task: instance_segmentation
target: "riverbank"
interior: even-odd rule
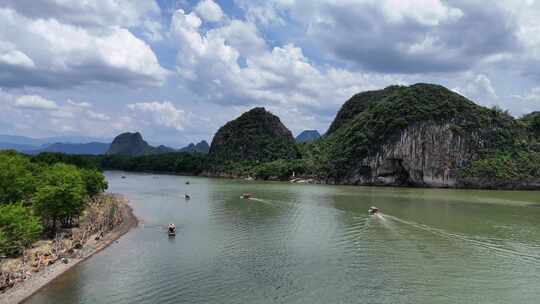
[[[43,241],[37,242],[35,247],[29,250],[24,257],[25,262],[17,270],[17,266],[11,266],[16,269],[12,274],[13,286],[0,295],[0,304],[10,304],[22,302],[44,287],[50,282],[71,268],[107,247],[138,224],[138,220],[129,204],[127,199],[118,195],[104,195],[113,205],[107,210],[108,214],[106,219],[99,219],[99,214],[103,214],[100,205],[90,206],[88,213],[82,221],[87,229],[79,229],[79,231],[72,231],[71,240],[64,240],[60,242],[69,244],[62,254],[55,255],[55,259],[50,259],[52,249],[51,245],[55,245],[55,241]],[[2,268],[9,268],[10,264],[16,264],[24,258],[19,258],[1,263]],[[80,235],[80,241],[73,241],[76,235]]]

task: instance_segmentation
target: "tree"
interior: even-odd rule
[[[8,243],[5,234],[1,228],[0,231],[0,255],[2,255],[6,254],[5,251],[6,248]]]
[[[8,255],[15,255],[21,252],[21,249],[28,246],[40,236],[42,232],[42,228],[40,219],[32,214],[32,210],[28,207],[23,206],[20,202],[19,203],[11,204],[0,206],[0,253]]]
[[[36,182],[31,170],[32,165],[27,158],[10,151],[0,153],[0,202],[4,203],[29,200],[28,199],[35,189],[35,184]]]
[[[34,210],[40,215],[47,226],[54,233],[57,227],[59,221],[65,228],[71,226],[74,218],[78,217],[84,208],[84,198],[86,194],[85,184],[79,170],[75,166],[58,163],[45,170],[41,176],[37,191],[34,197]]]
[[[81,169],[80,172],[85,185],[86,193],[91,196],[95,195],[104,191],[108,188],[108,184],[103,174],[99,171],[95,169]]]

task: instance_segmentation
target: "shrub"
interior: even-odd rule
[[[21,203],[17,203],[0,206],[0,252],[9,256],[17,254],[21,252],[21,249],[29,245],[41,235],[42,229],[40,219],[32,214],[32,210],[28,207],[23,206]]]

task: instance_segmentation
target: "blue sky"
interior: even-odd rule
[[[355,93],[396,84],[431,82],[444,85],[486,106],[499,106],[518,116],[540,109],[540,2],[532,0],[505,0],[489,2],[473,0],[444,1],[436,0],[238,0],[224,1],[110,0],[76,1],[37,0],[33,1],[3,0],[0,4],[0,133],[38,137],[77,135],[111,138],[123,131],[141,131],[150,142],[178,147],[201,139],[210,140],[220,126],[253,106],[264,106],[278,116],[296,134],[305,129],[326,130],[342,103]]]

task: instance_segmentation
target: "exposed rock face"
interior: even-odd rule
[[[302,143],[311,142],[317,140],[321,137],[320,133],[316,130],[305,130],[299,134],[295,139],[296,142],[298,143]]]
[[[463,97],[441,86],[426,84],[418,84],[409,87],[395,86],[379,91],[374,91],[356,95],[343,106],[329,131],[330,135],[323,139],[330,152],[327,157],[329,161],[327,181],[331,183],[356,184],[406,185],[441,187],[453,187],[463,185],[459,175],[459,171],[483,155],[488,154],[500,147],[512,147],[524,139],[522,127],[510,116],[503,112],[482,107]]]
[[[229,122],[219,129],[213,139],[210,149],[210,157],[214,162],[221,163],[244,161],[272,161],[278,159],[288,159],[295,158],[297,155],[292,134],[281,122],[279,118],[262,108],[254,108],[234,120]]]
[[[360,161],[360,166],[346,179],[345,183],[356,184],[410,185],[441,187],[453,187],[457,185],[457,168],[461,168],[470,161],[476,158],[477,154],[467,140],[460,135],[453,132],[450,124],[421,123],[403,130],[398,141],[392,142],[382,146],[381,151]]]
[[[119,135],[114,139],[107,153],[109,155],[121,155],[136,156],[174,152],[174,149],[165,146],[153,147],[148,144],[143,138],[139,132],[133,133],[126,132]]]

